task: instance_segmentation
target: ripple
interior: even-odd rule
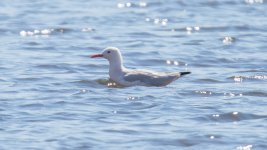
[[[234,80],[236,82],[252,81],[266,81],[267,80],[267,76],[265,75],[253,75],[251,76],[233,76],[226,78],[229,79]]]
[[[206,84],[211,83],[222,83],[224,82],[214,79],[206,78],[204,79],[199,79],[195,80],[195,82],[204,83],[208,83]]]
[[[233,26],[203,26],[200,28],[204,31],[209,31],[213,32],[218,31],[225,31],[223,32],[228,31],[245,31],[252,30],[252,27],[247,25],[237,25]]]
[[[138,47],[143,48],[145,44],[144,43],[143,41],[129,41],[128,43],[127,41],[127,46],[131,48],[137,48]]]
[[[182,146],[189,147],[199,144],[195,141],[190,139],[178,139],[178,141]]]
[[[20,81],[21,83],[21,81],[25,82],[40,81],[47,81],[52,80],[55,78],[53,77],[18,77],[20,78],[15,78],[16,81]]]
[[[262,97],[267,97],[267,92],[259,91],[252,91],[250,92],[244,92],[243,95],[245,96],[249,96]]]
[[[264,0],[246,0],[244,1],[248,4],[260,4],[264,3]]]
[[[243,5],[243,2],[241,1],[225,0],[223,1],[216,0],[212,0],[214,1],[209,1],[205,2],[199,1],[199,4],[203,6],[209,7],[213,7],[216,8],[224,6],[229,7],[237,7],[234,5]]]
[[[59,101],[52,103],[57,106],[62,106],[68,104],[66,101]]]
[[[36,47],[34,46],[33,48],[33,45],[29,45],[27,46],[23,46],[24,49],[36,51],[43,50],[45,51],[50,50],[51,51],[56,50],[56,48],[52,46],[48,46]]]
[[[25,44],[30,46],[34,46],[41,45],[41,43],[37,42],[26,42]]]
[[[46,105],[38,103],[37,103],[34,103],[30,104],[21,105],[18,107],[25,108],[30,108],[39,109],[44,107]]]
[[[136,63],[141,65],[144,66],[152,66],[165,64],[165,60],[161,59],[153,58],[148,58],[144,59],[141,59],[137,61],[136,62]]]
[[[66,69],[67,66],[71,66],[67,64],[41,64],[39,65],[38,65],[33,66],[37,68],[48,69],[57,69],[55,70],[62,69]]]
[[[201,44],[205,41],[201,40],[190,40],[189,42],[181,43],[184,45],[203,45]]]
[[[267,71],[265,70],[251,69],[250,70],[238,71],[236,72],[239,73],[247,73],[251,72],[252,73],[256,72],[267,73]]]
[[[154,33],[146,32],[133,32],[128,34],[130,35],[128,36],[139,37],[148,37],[146,38],[153,37],[160,37],[160,36]]]
[[[265,118],[266,120],[267,116],[265,115],[257,115],[248,113],[236,112],[228,112],[230,113],[216,114],[212,114],[214,115],[207,116],[209,120],[217,122],[233,122],[246,120],[250,120],[261,119]],[[205,116],[204,118],[206,118]]]
[[[131,134],[132,135],[138,135],[139,132],[135,130],[125,129],[106,129],[102,130],[103,132],[114,133]]]
[[[85,87],[89,86],[88,87],[90,86],[97,87],[97,83],[96,85],[97,81],[93,80],[77,80],[79,81],[69,82],[79,86],[87,86]]]
[[[172,145],[170,146],[178,146],[189,147],[199,144],[199,142],[196,142],[199,140],[187,139],[152,139],[150,140],[149,141],[149,142],[156,145],[161,145],[161,146],[163,145],[168,146]]]
[[[135,110],[144,110],[151,109],[155,107],[159,106],[159,104],[153,103],[148,103],[150,104],[145,103],[138,101],[140,102],[135,102],[131,104],[132,109]]]
[[[1,79],[0,77],[0,81],[3,82],[8,82],[4,79]]]
[[[85,94],[90,92],[90,91],[86,89],[82,89],[77,92],[71,95],[80,95]],[[65,101],[61,101],[59,102],[63,102]]]
[[[74,113],[66,112],[55,112],[57,113],[53,113],[50,117],[49,115],[49,120],[56,120],[54,119],[59,120],[77,120],[81,119],[78,114]]]

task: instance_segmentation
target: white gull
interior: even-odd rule
[[[148,70],[132,69],[128,69],[123,66],[123,61],[122,56],[119,49],[114,47],[106,47],[103,52],[99,54],[95,54],[90,57],[92,58],[101,57],[106,58],[109,62],[109,73],[110,79],[120,85],[127,86],[141,85],[144,86],[165,86],[174,81],[180,77],[187,74],[190,74],[190,72],[169,72],[171,73],[163,72],[156,72]]]

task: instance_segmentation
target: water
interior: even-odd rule
[[[115,149],[200,149],[211,150],[215,149],[250,150],[262,150],[267,149],[266,139],[267,119],[266,105],[267,101],[267,57],[266,53],[267,25],[266,14],[267,4],[265,0],[215,0],[197,1],[173,0],[165,1],[157,0],[135,1],[87,1],[83,0],[69,1],[50,1],[38,0],[13,1],[4,0],[0,1],[0,32],[1,36],[0,83],[0,150],[13,149]],[[114,46],[120,48],[125,60],[125,66],[132,68],[138,68],[162,71],[185,71],[189,69],[192,73],[165,87],[145,87],[139,86],[123,88],[108,86],[108,62],[103,59],[89,59],[89,55],[100,52],[107,46]]]

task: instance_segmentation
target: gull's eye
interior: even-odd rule
[[[111,53],[111,51],[107,51],[107,53]]]

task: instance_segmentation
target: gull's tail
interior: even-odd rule
[[[190,74],[192,72],[180,72],[180,76],[187,75],[185,74]]]

